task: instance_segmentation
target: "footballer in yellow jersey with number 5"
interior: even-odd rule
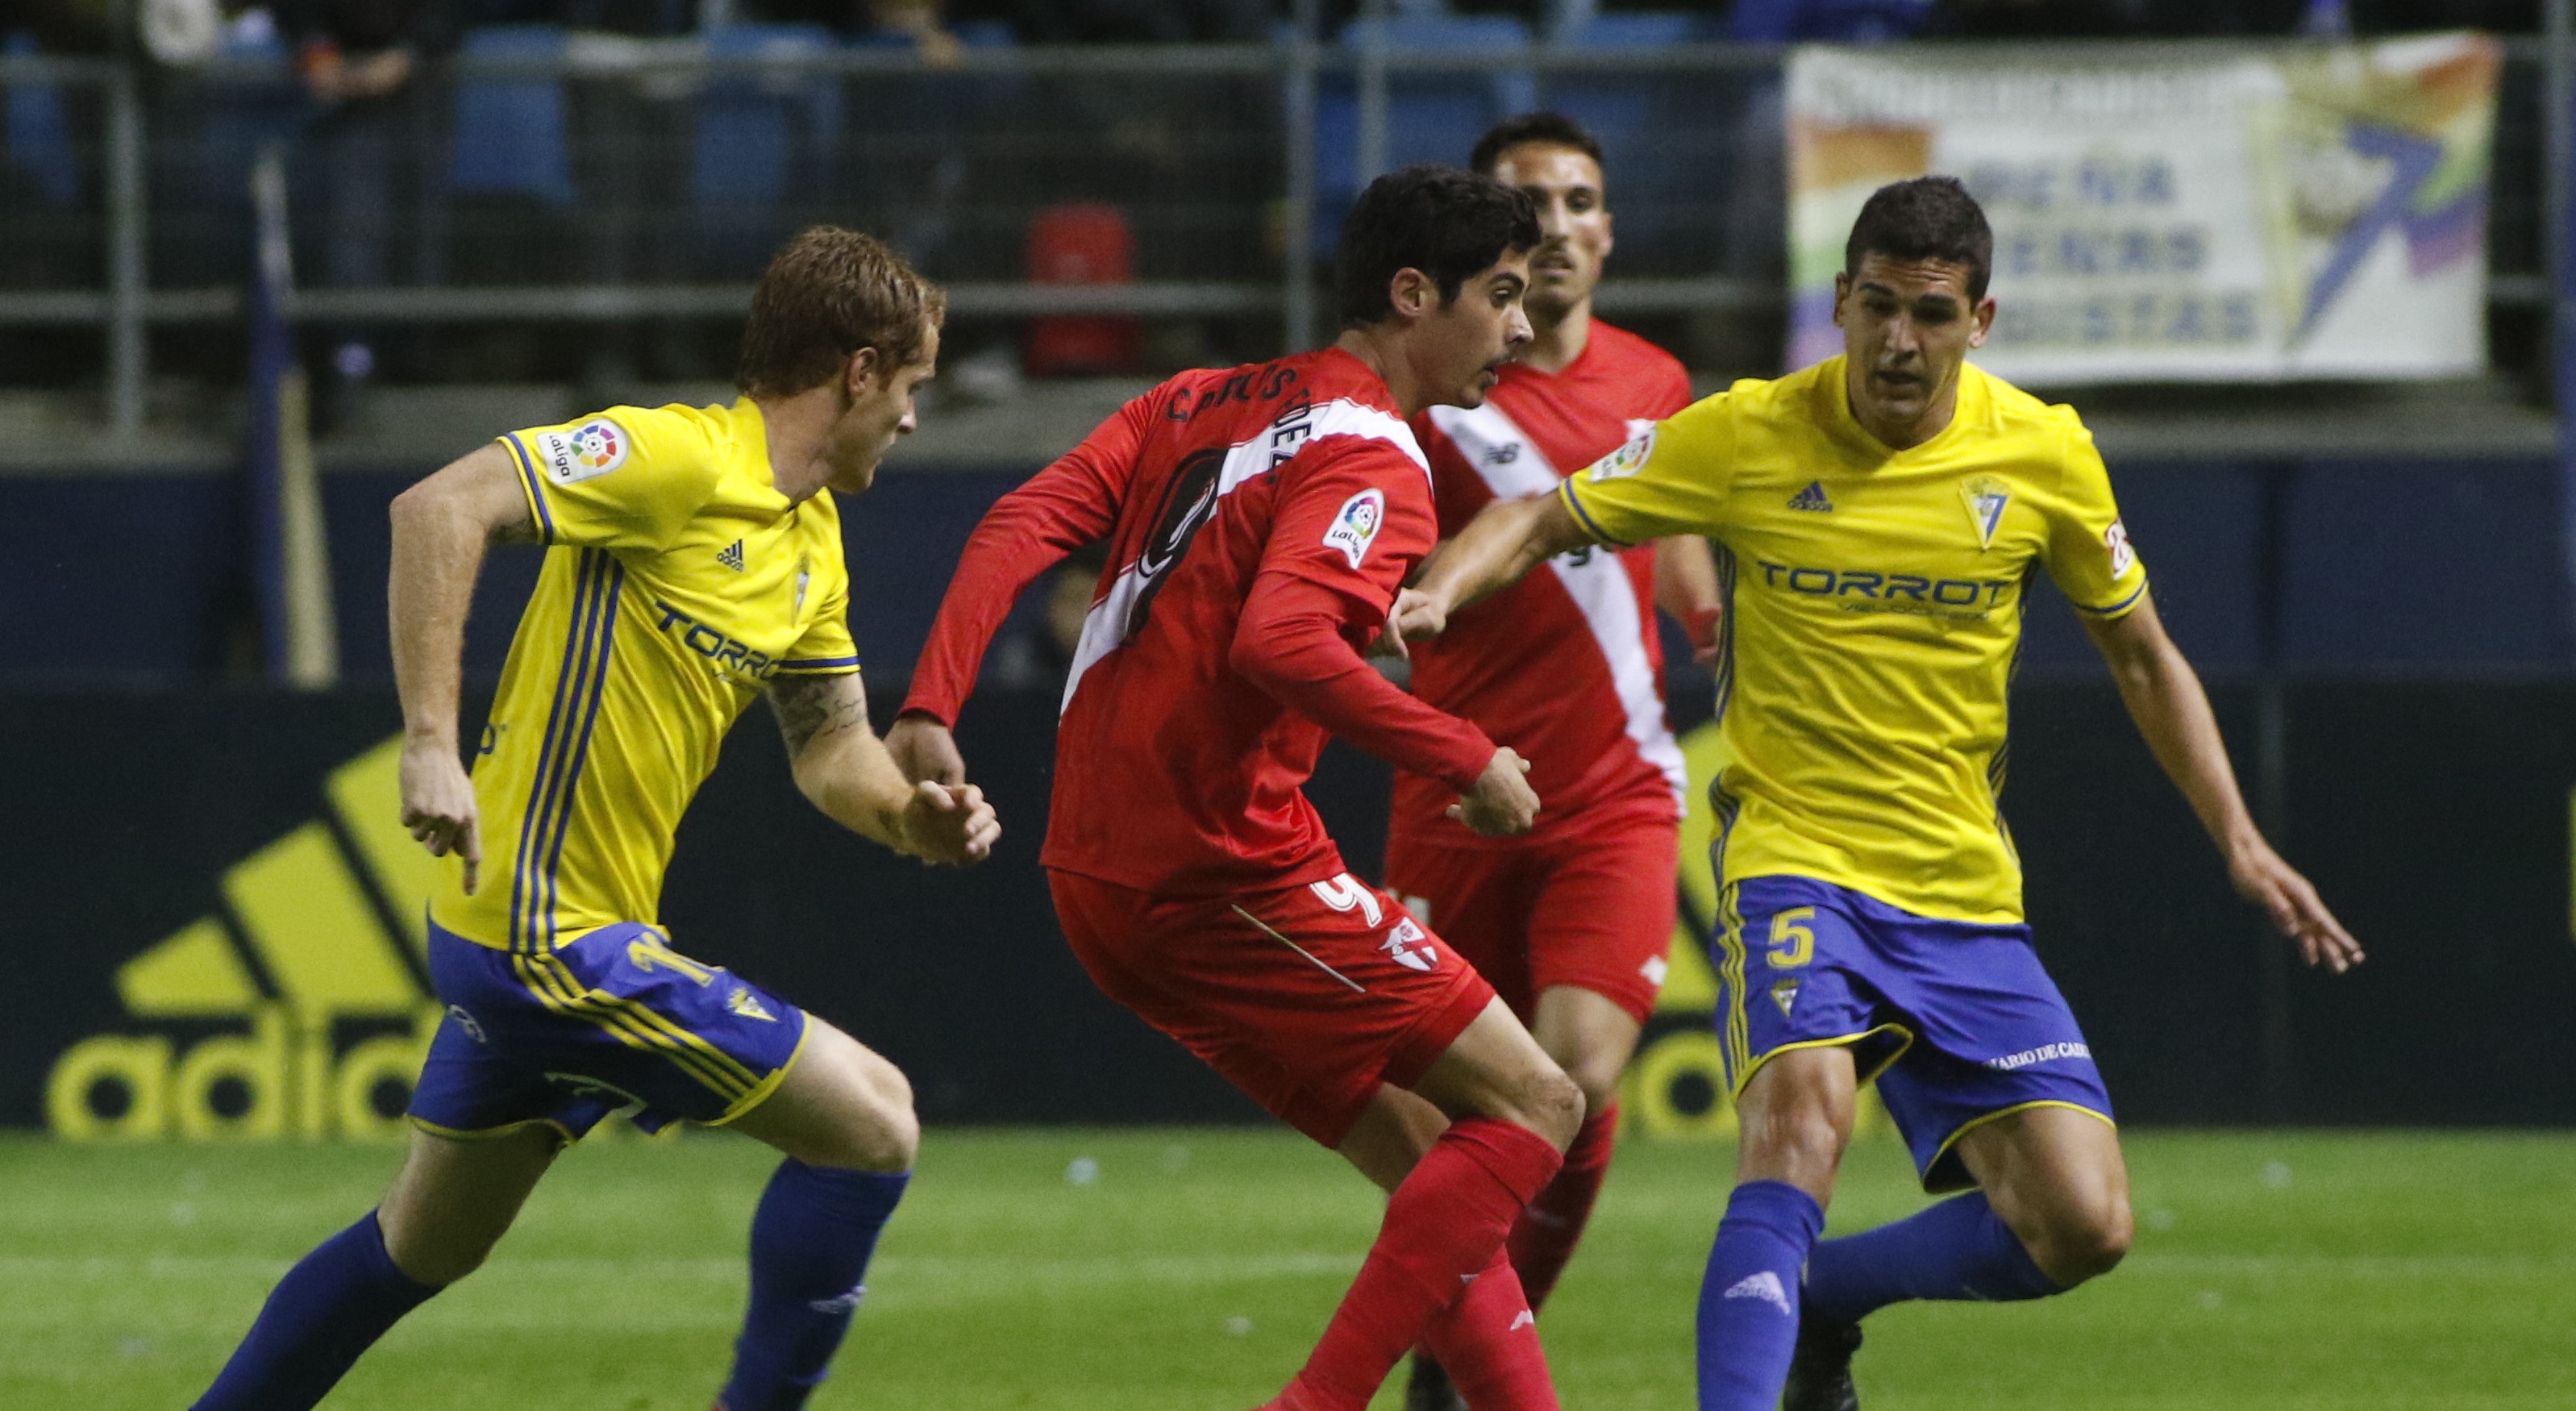
[[[1859,1403],[1849,1367],[1865,1314],[1906,1298],[2013,1300],[2052,1295],[2114,1266],[2130,1242],[2127,1180],[2106,1091],[2079,1026],[2035,955],[2022,917],[2020,863],[1998,803],[2008,761],[2007,690],[2031,574],[2045,571],[2085,621],[2138,728],[2226,857],[2233,883],[2317,964],[2344,971],[2362,954],[2309,884],[2267,844],[2247,813],[2199,681],[2164,632],[2092,439],[2072,409],[2045,404],[1966,362],[1992,324],[1990,227],[1956,180],[1929,176],[1881,188],[1855,221],[1835,295],[1845,354],[1773,381],[1743,381],[1668,418],[1548,495],[1491,505],[1434,558],[1396,612],[1402,636],[1436,636],[1452,612],[1565,550],[1698,533],[1716,546],[1725,594],[1717,698],[1722,757],[1709,802],[1717,821],[1719,1034],[1741,1121],[1738,1180],[1708,1263],[1698,1322],[1700,1411],[1847,1411]],[[1832,1241],[1818,1238],[1861,1081],[1874,1080],[1930,1191],[1965,1192],[1895,1225]]]

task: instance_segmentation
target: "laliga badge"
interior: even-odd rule
[[[547,473],[559,484],[569,485],[612,472],[624,464],[631,448],[631,437],[617,422],[600,416],[568,432],[544,432],[536,438]]]
[[[1352,569],[1358,569],[1384,520],[1384,497],[1379,490],[1372,488],[1358,492],[1345,501],[1321,540],[1324,545],[1342,551]]]

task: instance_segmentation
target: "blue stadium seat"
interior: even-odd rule
[[[1550,77],[1541,95],[1541,105],[1576,120],[1600,142],[1613,185],[1622,247],[1630,264],[1690,258],[1692,217],[1678,198],[1712,189],[1722,175],[1723,159],[1704,139],[1710,116],[1685,104],[1687,93],[1703,108],[1707,103],[1707,79],[1670,73],[1589,73],[1577,71]],[[1600,50],[1661,48],[1710,38],[1706,19],[1688,12],[1622,12],[1594,15],[1558,37],[1565,47]]]
[[[842,127],[842,91],[837,75],[734,73],[710,77],[699,103],[691,175],[691,200],[702,212],[765,210],[781,205],[790,189],[791,175],[819,176],[836,151]],[[838,46],[831,30],[815,24],[735,24],[705,32],[706,53],[710,59],[795,58],[828,52]]]
[[[531,197],[552,206],[569,207],[577,198],[570,170],[564,83],[557,77],[468,78],[457,84],[448,191],[458,195]],[[553,25],[507,25],[471,29],[462,37],[461,52],[466,58],[559,59],[567,48],[567,31]]]
[[[82,193],[81,167],[60,87],[50,83],[18,83],[6,88],[6,158],[49,204],[66,207],[78,204]],[[38,51],[34,35],[22,31],[10,33],[0,49],[11,55],[35,55]]]
[[[1464,163],[1476,139],[1497,119],[1533,107],[1536,89],[1527,70],[1505,66],[1487,74],[1443,73],[1390,75],[1386,158],[1389,170],[1418,162]],[[1319,255],[1329,254],[1337,243],[1340,224],[1358,193],[1358,98],[1353,79],[1330,74],[1320,83],[1316,119],[1317,192],[1314,216],[1314,248]],[[1400,14],[1384,21],[1384,42],[1391,51],[1509,53],[1528,48],[1529,32],[1520,21],[1506,15]],[[1369,20],[1347,25],[1339,42],[1355,50],[1367,41]]]

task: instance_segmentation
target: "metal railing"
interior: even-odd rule
[[[642,41],[578,35],[547,59],[461,56],[446,68],[444,84],[553,80],[670,98],[733,80],[773,94],[869,92],[891,85],[954,85],[962,95],[1016,85],[1055,85],[1021,104],[1028,131],[909,134],[912,152],[934,155],[939,143],[1015,142],[1020,165],[1060,179],[1065,132],[1046,127],[1048,95],[1096,90],[1108,98],[1216,79],[1233,101],[1267,115],[1268,134],[1219,133],[1208,148],[1224,166],[1203,179],[1265,194],[1276,213],[1269,247],[1234,277],[1147,278],[1132,284],[1047,284],[988,277],[994,268],[940,270],[956,316],[1001,318],[1093,314],[1274,319],[1282,346],[1307,346],[1319,333],[1317,213],[1397,158],[1392,97],[1405,83],[1507,78],[1541,100],[1564,81],[1619,79],[1684,91],[1713,87],[1738,94],[1776,74],[1786,51],[1770,46],[1692,44],[1637,51],[1544,45],[1478,52],[1427,52],[1387,47],[1378,28],[1362,24],[1356,45],[1300,39],[1275,45],[970,49],[954,69],[928,70],[907,50],[825,48],[763,57],[714,56],[696,39]],[[146,125],[171,109],[174,88],[214,106],[284,84],[277,64],[224,61],[152,89],[132,66],[106,60],[0,57],[0,88],[33,83],[96,95],[96,275],[82,287],[0,288],[0,327],[88,327],[104,331],[108,424],[119,435],[141,429],[153,327],[241,320],[245,299],[237,284],[154,287],[147,265],[169,242],[151,212],[156,152]],[[749,276],[709,279],[688,268],[641,269],[628,259],[594,262],[572,276],[522,284],[448,280],[419,270],[412,282],[300,289],[283,310],[290,319],[331,323],[628,322],[732,317],[748,306]],[[2487,296],[2494,307],[2555,309],[2553,272],[2565,268],[2576,61],[2565,0],[2550,0],[2551,35],[2506,41],[2508,66],[2538,71],[2543,121],[2507,112],[2499,132],[2539,134],[2537,200],[2519,199],[2499,179],[2497,218],[2526,217],[2537,230],[2515,236],[2536,259],[2491,273]],[[1601,307],[1618,314],[1776,310],[1783,298],[1776,272],[1694,255],[1680,268],[1605,284]],[[1722,97],[1701,103],[1707,123],[1659,137],[1714,151],[1735,140],[1737,115]],[[1318,124],[1330,103],[1354,114],[1347,155],[1326,149]],[[618,134],[616,155],[631,166],[653,156],[650,136]],[[1186,172],[1157,177],[1179,202],[1199,179]],[[1758,196],[1731,190],[1683,211],[1719,209]],[[160,166],[184,171],[187,162],[164,151]],[[875,141],[862,124],[851,127],[855,142]],[[1122,141],[1113,122],[1097,140]],[[1185,221],[1176,248],[1193,245]]]

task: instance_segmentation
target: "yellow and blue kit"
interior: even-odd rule
[[[679,821],[737,717],[778,675],[856,672],[837,506],[828,493],[792,503],[774,487],[763,415],[748,398],[728,407],[614,408],[580,421],[501,437],[548,553],[507,658],[473,772],[484,852],[476,894],[464,895],[459,868],[432,901],[431,975],[450,1010],[415,1096],[413,1118],[433,1130],[480,1131],[543,1119],[578,1133],[607,1112],[640,1100],[643,1124],[736,1117],[775,1087],[806,1030],[801,1011],[722,970],[677,956],[656,926],[660,889]]]
[[[1726,599],[1718,689],[1722,759],[1710,795],[1718,826],[1720,1034],[1738,1088],[1765,1057],[1791,1047],[1854,1043],[1868,1074],[1900,1064],[1880,1088],[1930,1180],[1958,1177],[1948,1148],[1968,1125],[2038,1102],[2075,1106],[2108,1118],[2109,1104],[2073,1018],[2029,951],[2018,860],[1997,802],[2008,760],[2007,697],[2030,575],[2043,569],[2080,613],[2112,620],[2143,603],[2148,582],[2118,515],[2103,462],[2077,416],[1964,365],[1951,424],[1920,446],[1892,451],[1851,416],[1842,357],[1772,381],[1745,381],[1679,412],[1560,487],[1562,501],[1586,534],[1609,546],[1698,533],[1715,542]]]

